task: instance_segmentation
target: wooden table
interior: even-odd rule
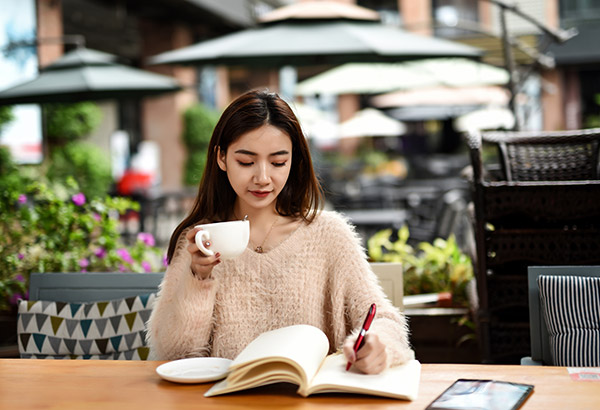
[[[535,391],[522,408],[527,410],[534,409],[598,409],[600,405],[600,382],[585,381],[572,381],[564,367],[549,367],[506,365],[423,364],[419,395],[416,401],[411,402],[349,394],[329,394],[302,398],[296,395],[294,386],[279,384],[224,396],[206,398],[202,395],[212,384],[183,385],[163,381],[154,371],[161,362],[127,361],[89,361],[0,359],[0,409],[204,409],[285,409],[289,408],[318,409],[423,409],[457,378],[486,378],[535,384]]]

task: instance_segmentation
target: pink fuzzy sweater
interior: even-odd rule
[[[358,237],[351,226],[340,214],[323,210],[311,224],[302,224],[287,238],[275,248],[261,255],[249,248],[236,259],[224,261],[215,267],[210,279],[198,280],[192,274],[190,268],[191,257],[185,249],[185,233],[181,236],[177,248],[160,287],[159,295],[148,324],[148,341],[152,359],[165,360],[199,356],[234,358],[244,347],[262,332],[294,324],[309,324],[322,329],[330,341],[330,354],[340,348],[348,335],[359,330],[371,303],[377,303],[377,313],[371,329],[375,329],[386,346],[388,355],[388,365],[400,364],[415,357],[408,344],[408,332],[405,318],[387,299],[368,263]]]

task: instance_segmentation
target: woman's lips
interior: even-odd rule
[[[257,197],[262,198],[263,198],[269,195],[270,193],[270,191],[250,191],[251,194]]]

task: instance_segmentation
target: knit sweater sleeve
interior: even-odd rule
[[[210,278],[203,280],[196,279],[190,269],[191,256],[186,249],[187,243],[184,231],[179,238],[174,255],[167,269],[159,290],[158,296],[148,323],[147,341],[150,348],[150,358],[154,360],[170,360],[188,357],[206,356],[210,354],[209,345],[212,328],[212,319],[216,293],[218,286],[218,280]]]
[[[352,331],[349,337],[355,339],[364,321],[365,316],[371,303],[376,303],[377,309],[375,318],[369,331],[376,332],[386,347],[389,366],[397,365],[414,358],[414,353],[410,347],[408,335],[408,327],[405,316],[391,303],[380,286],[378,278],[372,270],[367,260],[365,251],[357,234],[354,229],[343,216],[333,212],[328,231],[333,238],[329,243],[337,248],[330,253],[334,256],[332,269],[338,289],[343,291],[347,324]]]

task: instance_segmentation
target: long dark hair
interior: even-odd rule
[[[228,180],[226,173],[219,168],[217,161],[218,150],[226,154],[228,146],[244,134],[267,124],[278,128],[290,137],[292,144],[292,157],[290,174],[285,186],[277,197],[276,210],[280,215],[300,217],[309,223],[314,219],[323,202],[322,189],[315,175],[308,145],[297,118],[288,104],[276,94],[263,91],[253,90],[241,95],[226,108],[215,127],[209,145],[206,165],[194,204],[190,213],[175,229],[170,240],[167,256],[169,263],[172,259],[179,237],[185,229],[202,221],[218,222],[227,220],[233,213],[236,195]]]

